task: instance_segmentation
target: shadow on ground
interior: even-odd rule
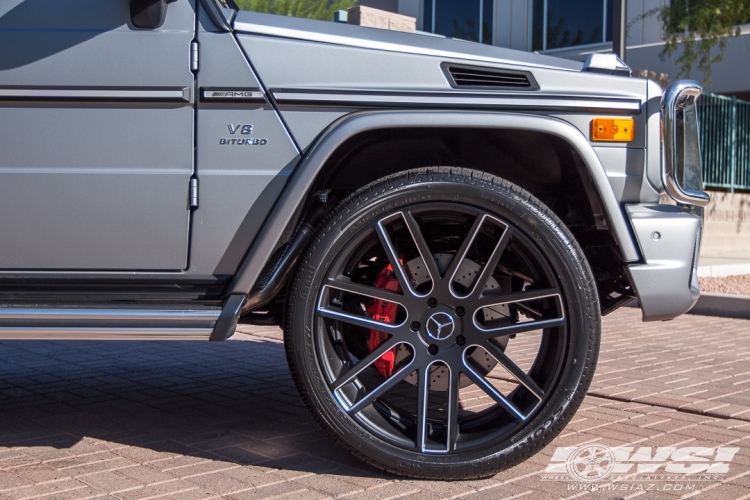
[[[23,453],[15,462],[72,460],[73,465],[87,462],[80,458],[108,450],[137,464],[180,459],[189,465],[192,458],[307,472],[333,470],[344,475],[384,476],[362,465],[337,446],[322,432],[304,407],[289,375],[282,343],[258,340],[254,341],[215,343],[201,342],[69,342],[9,341],[0,343],[0,450],[19,450]]]

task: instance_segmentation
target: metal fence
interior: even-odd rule
[[[750,190],[750,103],[736,99],[712,94],[704,94],[698,100],[699,129],[702,153],[703,179],[705,186],[728,189],[732,192],[736,189]]]

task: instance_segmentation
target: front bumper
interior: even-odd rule
[[[702,218],[678,206],[668,205],[626,205],[626,210],[641,249],[644,263],[627,265],[626,271],[640,303],[644,321],[670,320],[690,310],[698,300],[700,293],[697,275],[697,267],[703,222]]]

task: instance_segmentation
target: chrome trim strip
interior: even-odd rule
[[[147,89],[93,89],[71,88],[0,88],[0,100],[71,100],[136,101],[190,102],[190,87],[181,88]]]
[[[664,130],[664,142],[661,175],[665,190],[669,196],[679,203],[706,207],[711,199],[708,194],[702,191],[683,188],[677,178],[678,170],[677,160],[678,156],[677,146],[677,122],[676,117],[677,109],[686,107],[699,98],[702,92],[702,88],[699,83],[689,80],[680,80],[669,86],[662,96],[661,107]]]
[[[213,328],[127,328],[117,327],[113,328],[91,327],[0,327],[0,339],[5,340],[204,340],[208,340]]]
[[[43,320],[76,321],[82,320],[97,321],[155,321],[162,322],[169,321],[174,322],[209,321],[216,320],[221,313],[221,309],[193,310],[185,310],[99,309],[59,308],[9,307],[0,307],[0,321],[11,320]]]
[[[617,112],[624,113],[641,113],[641,102],[633,99],[610,100],[602,100],[564,96],[549,96],[514,94],[491,95],[486,93],[468,93],[448,92],[444,93],[426,92],[388,92],[374,93],[343,91],[315,91],[272,89],[271,93],[278,104],[302,104],[340,106],[385,107],[475,108],[564,110]]]
[[[140,176],[147,175],[178,175],[183,176],[192,174],[192,168],[119,168],[98,167],[94,168],[62,167],[0,167],[0,174],[32,174],[36,175],[40,174],[53,175],[83,174],[88,175],[136,175]]]

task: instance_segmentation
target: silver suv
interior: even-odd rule
[[[408,476],[444,479],[482,477],[526,459],[551,441],[572,417],[591,383],[599,348],[601,317],[637,297],[645,320],[667,320],[688,311],[700,295],[695,272],[706,195],[702,190],[695,103],[702,89],[694,82],[678,81],[664,93],[654,82],[630,77],[630,69],[611,55],[593,55],[586,64],[450,39],[240,11],[219,0],[1,0],[0,17],[0,339],[49,339],[226,340],[239,322],[282,325],[290,368],[302,398],[321,426],[345,449],[376,467]],[[663,191],[677,203],[659,204]]]

